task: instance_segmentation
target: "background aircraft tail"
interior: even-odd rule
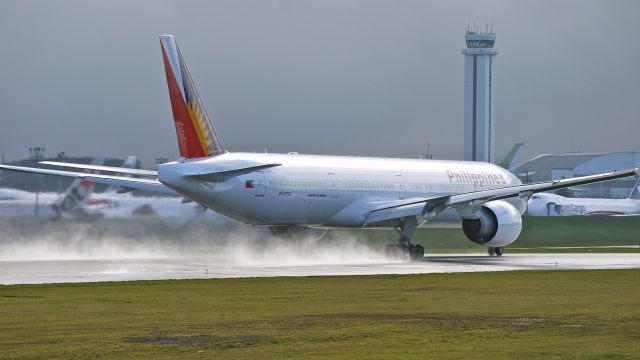
[[[125,160],[120,167],[122,168],[135,169],[138,164],[138,161],[136,156],[128,156]],[[128,189],[116,186],[109,186],[105,191],[105,193],[112,192],[127,192],[131,189]],[[117,175],[127,177],[131,177],[129,176],[131,175],[118,173]]]
[[[173,35],[161,35],[160,39],[171,104],[181,158],[194,158],[219,155],[225,152],[210,119],[176,43]]]
[[[95,182],[76,178],[69,187],[56,202],[50,205],[55,214],[52,218],[52,220],[59,219],[63,213],[68,213],[83,208],[89,200],[96,184]],[[103,165],[104,159],[100,158],[96,158],[90,163],[93,165]]]
[[[515,164],[516,160],[522,149],[525,143],[514,143],[512,147],[498,160],[497,165],[498,165],[508,170],[512,170],[515,168]]]
[[[135,168],[137,164],[137,157],[132,155],[127,157],[121,166],[121,167],[126,168]]]
[[[638,180],[635,185],[630,195],[629,194],[629,199],[640,200],[640,174],[638,177]]]

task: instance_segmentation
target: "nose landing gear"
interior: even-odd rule
[[[488,254],[491,256],[502,256],[504,252],[504,247],[500,246],[502,247],[488,247]]]

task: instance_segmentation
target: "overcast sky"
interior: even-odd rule
[[[173,33],[227,151],[258,151],[401,157],[415,157],[426,150],[426,138],[433,138],[433,152],[437,158],[463,159],[463,61],[464,33],[469,23],[493,24],[497,37],[496,86],[497,155],[516,141],[527,142],[521,161],[541,153],[569,152],[572,144],[582,151],[640,151],[640,1],[370,1],[268,1],[0,1],[0,151],[8,161],[26,157],[30,146],[45,146],[49,157],[62,150],[71,155],[138,156],[147,167],[158,156],[174,159],[178,154],[163,69],[158,34]]]

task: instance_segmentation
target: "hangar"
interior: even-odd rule
[[[526,183],[531,183],[583,176],[632,168],[640,166],[640,152],[612,152],[608,153],[579,153],[543,154],[529,160],[516,168],[514,172]],[[562,196],[573,197],[606,198],[627,198],[638,178],[631,177],[566,189],[560,192]]]

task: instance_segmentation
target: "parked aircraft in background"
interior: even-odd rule
[[[52,220],[57,220],[63,216],[63,214],[68,214],[74,216],[90,217],[94,212],[86,210],[95,187],[96,183],[92,181],[76,178],[65,192],[63,192],[59,198],[50,205],[50,206],[53,211],[53,215],[49,218]],[[93,165],[103,165],[104,159],[100,158],[96,158],[90,163]]]
[[[387,254],[422,258],[424,251],[423,245],[410,243],[417,226],[441,219],[461,222],[463,231],[470,241],[487,247],[490,254],[502,255],[503,247],[514,242],[520,234],[522,223],[521,215],[525,212],[528,198],[534,193],[635,175],[638,169],[525,185],[509,171],[493,164],[477,162],[303,155],[299,154],[233,153],[225,151],[204,106],[173,36],[165,35],[160,37],[163,58],[180,154],[178,161],[158,165],[158,172],[153,171],[89,165],[47,162],[51,165],[144,176],[136,178],[115,175],[93,174],[47,169],[0,165],[1,169],[73,177],[133,189],[142,189],[181,195],[226,216],[249,224],[269,226],[282,232],[297,231],[302,227],[323,228],[360,228],[381,227],[394,228],[400,234],[398,243],[387,245]]]
[[[72,220],[91,221],[103,216],[110,218],[143,216],[150,217],[156,217],[178,222],[186,222],[201,218],[206,208],[196,203],[184,204],[183,198],[176,196],[135,196],[130,192],[131,188],[122,188],[115,186],[111,186],[101,193],[94,193],[96,182],[83,180],[76,178],[69,187],[62,194],[48,193],[39,193],[39,201],[37,213],[38,217],[56,220],[63,218]],[[36,212],[35,193],[15,189],[5,188],[0,190],[0,216],[10,217],[21,216],[34,216]],[[128,156],[121,166],[125,168],[133,169],[137,164],[137,158],[133,156]],[[103,163],[103,159],[94,159],[91,164],[97,168]],[[220,215],[206,216],[210,220]]]
[[[103,196],[92,196],[94,188],[96,184],[95,182],[76,178],[68,189],[64,192],[60,198],[51,205],[54,214],[50,220],[56,220],[60,218],[65,214],[73,216],[91,218],[100,215],[100,210],[105,207],[114,206],[114,202]],[[129,156],[120,167],[127,168],[134,168],[138,162],[136,156]],[[96,159],[90,164],[98,166],[104,164],[104,159]],[[110,187],[104,193],[116,192],[118,189]]]
[[[534,216],[568,216],[591,215],[636,215],[640,214],[640,177],[628,198],[624,199],[577,198],[569,198],[550,193],[541,193],[533,195],[528,202],[528,208],[527,215]]]
[[[84,211],[73,211],[69,213],[64,213],[59,217],[50,205],[61,198],[58,193],[39,193],[39,205],[36,213],[35,193],[9,188],[0,188],[0,217],[4,218],[27,217],[37,217],[46,221],[50,219],[57,220],[64,219],[70,221],[89,221],[104,217],[109,218],[120,218],[151,217],[160,218],[175,223],[186,223],[190,221],[204,219],[211,221],[222,222],[222,216],[213,212],[205,212],[203,207],[196,203],[183,204],[182,198],[175,196],[135,196],[131,193],[120,193],[114,192],[94,193],[95,200],[86,205]]]
[[[36,194],[26,191],[10,188],[0,188],[0,216],[5,217],[18,217],[27,216],[31,217],[36,216],[45,218],[49,218],[55,215],[50,205],[59,200],[60,195],[56,193],[38,193],[36,202]]]
[[[3,189],[4,199],[0,199],[0,209],[4,215],[12,216],[29,215],[36,214],[39,216],[47,217],[51,220],[59,220],[62,216],[67,216],[86,219],[91,219],[98,215],[97,208],[107,205],[109,201],[104,198],[96,197],[92,196],[96,183],[93,181],[76,178],[65,191],[60,194],[48,193],[39,193],[37,203],[35,198],[36,194],[15,189]],[[95,158],[90,165],[97,166],[104,164],[104,159],[100,158]],[[130,167],[129,163],[137,161],[135,157],[131,157],[123,163],[122,167]]]

